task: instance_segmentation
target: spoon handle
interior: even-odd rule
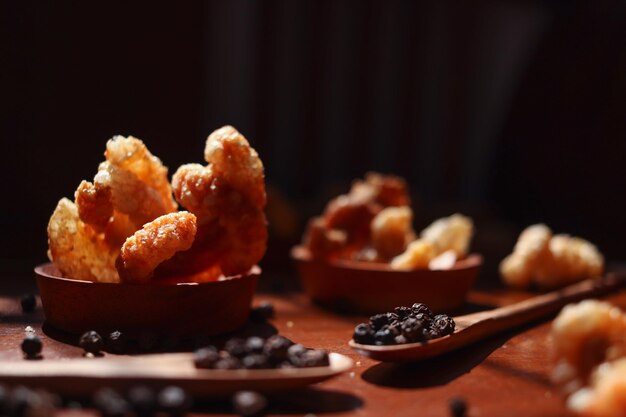
[[[456,321],[464,327],[481,327],[481,337],[503,330],[521,325],[555,312],[567,304],[587,298],[599,296],[607,293],[626,285],[626,275],[611,274],[599,279],[589,279],[546,294],[541,295],[510,305],[486,311],[455,317]]]

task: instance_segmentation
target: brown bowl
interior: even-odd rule
[[[65,278],[52,263],[36,266],[35,272],[45,316],[48,323],[58,329],[76,334],[91,330],[106,332],[117,330],[137,334],[144,332],[177,336],[216,335],[231,332],[243,326],[248,318],[252,299],[261,270],[256,265],[247,273],[220,281],[201,283],[163,284],[98,283]]]
[[[425,303],[435,312],[450,313],[462,308],[467,293],[472,287],[483,261],[480,255],[472,254],[456,263],[450,270],[434,270],[422,269],[406,271],[392,270],[388,265],[341,260],[329,261],[313,258],[307,248],[297,246],[292,248],[291,255],[297,265],[304,290],[316,303],[341,311],[372,314],[390,311],[397,306],[409,306],[417,302]]]

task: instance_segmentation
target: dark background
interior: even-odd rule
[[[437,217],[459,211],[472,216],[478,229],[473,248],[488,257],[482,281],[494,280],[498,261],[510,251],[520,229],[534,222],[546,222],[556,231],[580,235],[596,243],[612,263],[625,259],[626,176],[623,167],[626,150],[626,1],[581,1],[265,1],[239,0],[217,2],[53,2],[7,1],[0,2],[1,84],[0,98],[2,203],[0,207],[0,280],[30,279],[32,265],[46,260],[46,223],[60,197],[71,196],[82,178],[93,178],[108,138],[115,134],[138,136],[173,171],[184,162],[201,162],[204,140],[212,130],[229,123],[244,133],[263,159],[270,188],[269,215],[272,238],[264,266],[269,280],[295,280],[289,269],[288,248],[299,239],[305,220],[321,210],[328,197],[346,190],[351,180],[371,170],[403,175],[411,184],[418,231]]]

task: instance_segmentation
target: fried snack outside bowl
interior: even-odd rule
[[[117,259],[116,266],[122,282],[145,283],[151,280],[154,270],[162,262],[172,257],[175,253],[189,249],[194,241],[197,228],[195,214],[182,211],[163,215],[145,225],[126,240]]]

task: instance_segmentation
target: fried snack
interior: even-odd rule
[[[116,267],[122,282],[145,283],[150,280],[156,267],[165,260],[169,259],[177,252],[184,251],[190,248],[194,240],[197,231],[196,216],[190,213],[183,211],[164,215],[146,224],[125,241],[116,263]]]
[[[309,249],[313,257],[319,258],[324,257],[329,258],[336,254],[346,245],[347,239],[347,234],[343,231],[335,229],[330,229],[326,228],[324,219],[320,217],[316,217],[311,219],[307,227],[303,240],[304,245]]]
[[[568,408],[585,417],[623,417],[626,409],[626,359],[623,358],[616,361],[608,363],[604,363],[597,367],[592,374],[590,386],[579,390],[569,397],[567,404]]]
[[[131,136],[127,138],[120,136],[116,136],[107,142],[107,148],[105,154],[107,161],[101,164],[94,179],[96,187],[107,188],[111,189],[111,200],[116,210],[129,216],[130,221],[134,224],[136,230],[146,223],[161,215],[175,211],[177,206],[172,197],[172,192],[167,177],[167,170],[158,158],[151,154],[142,141]]]
[[[523,289],[529,286],[533,278],[535,272],[539,264],[544,263],[546,259],[550,257],[550,241],[552,237],[552,232],[545,224],[537,224],[528,227],[521,233],[515,246],[513,253],[505,258],[500,265],[500,272],[505,283],[513,287]]]
[[[538,224],[529,227],[522,232],[512,254],[506,257],[500,264],[500,272],[504,282],[511,286],[522,289],[534,284],[543,289],[558,288],[586,278],[600,276],[604,268],[604,259],[602,255],[594,245],[583,239],[566,235],[552,235],[552,231],[546,226],[542,224]]]
[[[107,282],[118,282],[119,278],[115,266],[115,260],[119,251],[108,244],[102,234],[80,220],[76,205],[67,198],[63,198],[59,202],[49,221],[48,230],[49,257],[63,275],[69,277],[80,280]]]
[[[263,209],[266,203],[263,165],[255,150],[251,147],[245,138],[231,126],[226,126],[215,131],[208,137],[205,150],[205,157],[210,165],[189,164],[181,166],[173,176],[172,185],[176,200],[184,207],[197,216],[198,232],[192,247],[188,251],[180,252],[171,260],[163,264],[157,274],[167,275],[175,272],[189,274],[208,268],[218,271],[215,265],[219,266],[225,275],[235,275],[244,273],[259,261],[265,253],[267,238],[267,226]]]
[[[75,193],[75,203],[78,209],[78,213],[81,221],[92,226],[97,230],[104,231],[108,224],[110,219],[113,215],[114,209],[111,197],[111,188],[100,185],[95,185],[90,182],[83,180],[80,184]]]
[[[390,263],[391,268],[397,270],[410,270],[414,269],[427,268],[429,264],[437,255],[435,246],[429,241],[422,239],[417,239],[410,243],[405,251],[401,254],[393,258]]]
[[[602,275],[604,268],[604,258],[595,245],[583,239],[566,235],[556,235],[551,239],[549,247],[551,256],[546,259],[546,262],[540,263],[535,273],[535,283],[542,288],[553,288],[567,285],[581,280],[585,278],[594,278]]]
[[[618,308],[608,303],[592,300],[587,300],[579,303],[566,306],[554,321],[551,333],[556,364],[553,371],[553,381],[561,387],[565,394],[569,395],[568,406],[586,416],[602,416],[623,415],[626,383],[626,315]]]
[[[456,254],[458,258],[463,258],[468,254],[469,246],[473,233],[473,223],[470,218],[459,214],[455,214],[451,216],[439,219],[434,222],[422,231],[420,235],[421,239],[428,241],[433,244],[437,255],[449,250],[453,250]]]
[[[373,247],[381,258],[386,259],[390,259],[404,252],[408,244],[416,237],[412,227],[412,210],[407,206],[399,207],[387,207],[378,213],[371,223],[371,241]]]

